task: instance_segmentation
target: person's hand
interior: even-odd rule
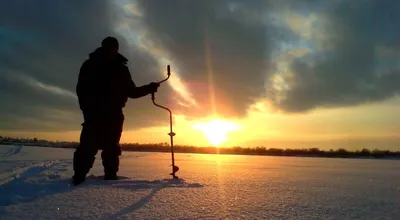
[[[156,93],[158,91],[158,87],[161,85],[158,83],[153,82],[149,84],[148,83],[149,93]]]

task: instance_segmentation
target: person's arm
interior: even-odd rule
[[[128,96],[130,98],[135,99],[143,97],[151,93],[149,91],[148,85],[144,85],[144,86],[137,87],[134,82],[130,79],[129,81]]]
[[[145,85],[138,87],[133,81],[131,77],[131,75],[128,69],[126,69],[126,75],[128,82],[128,97],[134,99],[140,98],[152,93],[155,92],[156,92],[156,90],[154,91],[154,88],[152,88],[151,84]]]
[[[90,96],[89,91],[90,93],[91,88],[87,88],[89,87],[88,80],[90,72],[89,71],[89,62],[87,61],[85,61],[82,65],[80,69],[79,74],[78,81],[76,87],[76,92],[79,102],[80,107],[82,110],[86,107],[88,100],[88,96]]]
[[[76,87],[76,93],[78,97],[82,95],[84,92],[84,86],[83,86],[85,83],[87,64],[88,63],[84,62],[81,67],[79,73],[78,79]]]

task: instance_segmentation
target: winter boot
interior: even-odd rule
[[[118,180],[118,177],[116,173],[106,173],[104,177],[104,180]]]
[[[82,183],[86,180],[86,175],[82,175],[78,174],[75,173],[73,177],[72,178],[72,184],[76,186],[77,185],[81,184]]]

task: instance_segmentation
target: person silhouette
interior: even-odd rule
[[[117,39],[113,37],[106,37],[98,48],[89,54],[89,58],[82,65],[80,69],[76,89],[79,105],[83,115],[83,120],[80,141],[73,155],[73,166],[74,174],[72,178],[73,184],[77,185],[85,181],[87,174],[93,166],[97,152],[102,149],[101,155],[105,180],[114,180],[118,179],[117,174],[119,170],[119,157],[122,151],[119,143],[123,128],[124,117],[123,110],[128,98],[136,99],[157,92],[159,84],[154,82],[138,87],[132,80],[130,72],[126,65],[128,61],[125,57],[118,52],[119,48],[119,43]]]

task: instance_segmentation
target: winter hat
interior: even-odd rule
[[[101,44],[102,44],[102,47],[111,47],[118,48],[119,46],[118,40],[116,38],[112,37],[107,37],[104,39],[103,40]]]

